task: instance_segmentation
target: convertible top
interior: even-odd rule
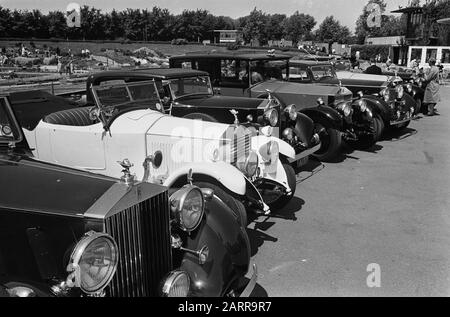
[[[42,118],[51,113],[63,110],[74,108],[78,106],[77,104],[64,98],[56,96],[44,91],[38,90],[11,92],[9,95],[9,99],[18,121],[20,125],[30,131],[34,129]]]

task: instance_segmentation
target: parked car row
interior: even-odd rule
[[[327,161],[338,155],[342,141],[364,148],[372,146],[381,136],[385,127],[405,128],[417,112],[414,98],[405,93],[403,84],[388,81],[356,84],[352,78],[339,77],[328,62],[294,62],[286,55],[243,52],[223,53],[191,54],[170,58],[171,69],[148,69],[101,72],[88,77],[83,97],[75,101],[40,91],[16,92],[0,96],[0,162],[3,184],[0,199],[0,296],[249,296],[256,284],[257,268],[250,260],[250,243],[246,231],[249,213],[268,215],[288,205],[296,190],[295,169],[304,165],[310,156]]]

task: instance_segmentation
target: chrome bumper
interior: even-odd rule
[[[239,297],[249,297],[254,288],[255,288],[257,279],[257,268],[256,264],[253,264],[253,272],[251,278],[249,282]]]
[[[295,162],[299,160],[312,154],[320,149],[321,145],[321,143],[320,143],[315,146],[306,150],[305,150],[298,154],[293,158],[288,158],[288,162],[291,163]]]
[[[404,119],[397,121],[390,121],[390,125],[393,126],[393,125],[397,125],[407,122],[416,118],[417,116],[412,115],[409,113],[408,112],[408,116]]]

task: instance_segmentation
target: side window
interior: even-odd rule
[[[239,81],[239,63],[238,66],[236,60],[233,60],[225,59],[220,61],[221,79],[225,82],[235,82]]]
[[[289,75],[290,79],[305,81],[305,80],[309,80],[308,75],[305,69],[303,69],[300,67],[290,66],[289,69]],[[285,73],[285,71],[283,72]],[[285,76],[285,74],[283,75]]]
[[[450,63],[450,49],[442,49],[441,62],[442,63]]]

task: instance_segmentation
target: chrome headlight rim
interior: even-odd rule
[[[269,122],[270,126],[275,127],[278,123],[278,113],[276,109],[272,108],[270,108],[264,112],[264,118]]]
[[[366,112],[368,108],[367,106],[367,102],[364,100],[359,100],[358,102],[358,106],[361,112]]]
[[[297,117],[297,112],[296,105],[294,104],[289,104],[284,110],[285,112],[292,121],[296,121]]]
[[[282,133],[282,138],[287,141],[290,142],[294,139],[295,133],[294,135],[294,130],[291,128],[288,127],[284,129]]]
[[[162,286],[160,287],[161,297],[187,297],[189,293],[191,280],[187,272],[180,270],[173,270],[167,274],[165,278],[161,281]],[[184,279],[184,285],[180,286],[186,288],[182,290],[183,294],[174,294],[178,290],[174,287],[180,287],[179,283],[180,279]]]
[[[175,220],[177,224],[180,229],[186,232],[191,232],[197,229],[201,222],[203,218],[205,211],[205,206],[206,202],[201,189],[197,186],[193,185],[186,185],[174,193],[170,197],[170,204],[172,213]],[[197,217],[193,224],[188,224],[184,221],[187,217],[183,214],[186,208],[185,204],[186,200],[190,194],[195,191],[197,192],[201,200],[201,205],[200,212]]]
[[[95,294],[103,291],[110,283],[117,269],[119,258],[119,252],[117,243],[112,236],[106,233],[102,233],[93,231],[89,231],[77,242],[72,251],[67,269],[67,271],[71,274],[73,286],[78,287],[86,294]],[[80,263],[88,248],[93,245],[93,243],[101,239],[103,239],[107,241],[111,249],[111,263],[105,275],[95,287],[86,287],[83,278],[83,269]]]
[[[352,106],[350,102],[343,102],[345,103],[341,103],[337,106],[337,110],[341,111],[345,117],[347,117],[351,115],[353,108],[352,110]]]

